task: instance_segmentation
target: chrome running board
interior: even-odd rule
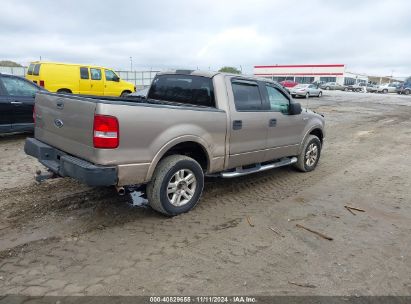
[[[256,164],[256,166],[252,168],[243,169],[242,167],[238,167],[235,171],[225,172],[220,173],[219,176],[223,177],[224,178],[230,178],[237,177],[254,173],[268,170],[280,167],[289,165],[297,162],[297,158],[296,157],[292,157],[290,158],[283,158],[278,161],[270,163],[264,165],[258,164]]]

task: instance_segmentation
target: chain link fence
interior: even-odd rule
[[[115,71],[121,79],[133,83],[137,89],[141,89],[150,86],[151,83],[156,74],[161,71],[155,71],[152,70],[148,71]],[[9,74],[19,76],[25,76],[27,67],[0,67],[0,73]]]

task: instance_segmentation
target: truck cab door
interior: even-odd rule
[[[33,126],[33,112],[35,93],[37,93],[40,89],[29,81],[16,77],[10,76],[2,77],[4,87],[9,97],[11,108],[12,115],[11,116],[11,125],[13,131],[21,131],[30,130]]]
[[[265,156],[265,160],[272,160],[284,157],[297,155],[304,134],[305,122],[302,114],[294,115],[289,115],[289,107],[291,100],[282,90],[274,85],[266,84],[263,94],[265,99],[269,106],[269,121],[270,121],[267,138],[267,151]]]
[[[102,70],[99,68],[90,68],[90,73],[91,77],[90,84],[90,95],[96,95],[103,96],[104,94],[104,82],[102,76]]]
[[[91,93],[91,82],[89,72],[89,68],[87,67],[80,67],[80,71],[79,90],[79,94],[90,95]]]
[[[249,164],[258,163],[263,161],[267,144],[268,114],[263,108],[262,98],[259,83],[255,81],[236,79],[231,79],[231,97],[232,101],[230,105],[231,110],[230,123],[229,155],[227,168],[233,168]]]

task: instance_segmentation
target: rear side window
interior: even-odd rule
[[[233,81],[232,86],[236,110],[241,111],[252,111],[257,110],[257,111],[262,109],[262,101],[260,92],[257,83],[247,82],[239,82]]]
[[[33,75],[34,65],[35,64],[30,64],[28,70],[27,74],[29,75]]]
[[[38,76],[39,76],[39,75],[41,64],[35,64],[33,70],[33,75]]]
[[[160,75],[155,78],[148,93],[148,98],[151,99],[161,100],[180,103],[211,107],[215,107],[215,100],[212,79],[205,77],[189,75]]]
[[[81,79],[89,79],[89,72],[87,67],[80,67],[80,73]]]
[[[102,78],[101,69],[90,68],[91,78],[93,80],[101,80]]]

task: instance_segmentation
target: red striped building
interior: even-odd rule
[[[300,83],[325,82],[336,82],[342,84],[350,84],[359,81],[368,81],[367,77],[364,75],[350,73],[345,71],[345,64],[306,64],[302,65],[260,65],[254,66],[254,76],[268,78],[278,82],[285,80],[291,80]]]

